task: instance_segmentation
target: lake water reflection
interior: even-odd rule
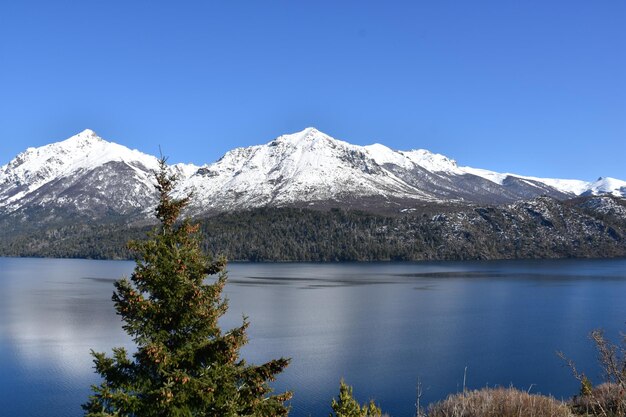
[[[414,412],[415,382],[419,375],[425,389],[423,400],[428,403],[460,389],[466,366],[468,387],[509,385],[562,397],[577,392],[577,385],[554,352],[563,349],[584,368],[593,372],[594,350],[586,335],[594,328],[603,327],[615,340],[626,319],[626,260],[566,260],[538,261],[337,264],[230,264],[227,291],[231,308],[221,324],[225,328],[240,324],[242,314],[250,316],[250,344],[242,350],[245,357],[256,364],[279,356],[292,357],[292,364],[276,383],[276,388],[295,391],[291,416],[325,416],[342,377],[355,388],[355,395],[363,402],[373,397],[393,416],[411,416]],[[114,280],[133,271],[133,262],[0,258],[0,408],[9,415],[36,416],[81,416],[80,404],[88,397],[90,384],[99,382],[91,367],[90,349],[109,352],[112,346],[132,347],[110,302]]]

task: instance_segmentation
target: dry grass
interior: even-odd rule
[[[570,405],[576,414],[584,416],[595,416],[622,417],[626,415],[626,391],[619,384],[613,383],[604,383],[592,389],[589,395],[580,395],[573,398]]]
[[[444,400],[430,405],[428,411],[428,417],[573,417],[572,413],[567,405],[551,397],[532,394],[512,388],[487,388],[451,395]]]

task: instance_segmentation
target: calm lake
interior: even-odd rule
[[[339,264],[230,264],[226,291],[231,307],[222,324],[223,329],[239,324],[244,314],[250,317],[250,342],[242,354],[256,364],[279,356],[292,357],[292,364],[276,383],[276,388],[294,390],[291,416],[327,416],[342,377],[353,386],[356,397],[363,402],[373,397],[393,417],[414,415],[416,381],[419,376],[424,388],[423,402],[431,402],[462,389],[465,368],[468,388],[513,385],[522,389],[565,397],[577,392],[578,385],[554,351],[563,350],[591,375],[595,377],[595,352],[587,333],[601,326],[614,341],[626,327],[626,260],[562,260],[536,261]],[[133,271],[133,262],[0,258],[0,407],[5,415],[34,416],[82,416],[80,405],[88,398],[90,384],[97,383],[89,353],[90,349],[109,352],[114,345],[132,347],[110,302],[114,280]]]

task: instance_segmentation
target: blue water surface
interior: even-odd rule
[[[435,401],[461,389],[465,377],[467,387],[511,386],[564,398],[576,393],[579,387],[555,352],[562,350],[598,381],[595,353],[587,334],[595,328],[604,328],[607,335],[617,341],[620,330],[626,330],[626,260],[616,260],[574,260],[348,264],[230,264],[227,291],[231,309],[221,322],[223,329],[241,324],[242,315],[250,316],[250,342],[241,352],[250,362],[259,363],[281,356],[292,357],[292,363],[274,385],[277,390],[293,390],[292,416],[328,416],[331,398],[337,394],[341,377],[354,387],[355,396],[363,403],[373,397],[391,416],[412,416],[415,411],[415,388],[418,377],[424,389],[422,403]],[[34,416],[79,416],[90,391],[89,386],[99,381],[92,368],[90,349],[109,352],[114,345],[133,349],[110,302],[114,280],[132,273],[133,262],[47,259],[0,258],[0,409],[7,415]]]

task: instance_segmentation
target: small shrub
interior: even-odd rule
[[[626,335],[622,335],[621,344],[616,344],[606,339],[602,330],[598,329],[591,332],[590,337],[593,341],[597,351],[599,364],[603,373],[604,383],[594,388],[584,373],[579,372],[573,360],[569,359],[561,352],[556,352],[569,366],[575,378],[581,382],[581,389],[580,394],[572,399],[571,404],[573,410],[578,414],[587,416],[622,417],[626,416]]]
[[[512,388],[486,388],[450,395],[444,400],[430,405],[428,411],[428,417],[553,417],[569,417],[573,416],[567,405],[551,397],[532,394]]]
[[[604,383],[596,387],[593,387],[587,395],[579,395],[573,398],[570,405],[576,414],[586,416],[596,416],[619,417],[626,415],[626,393],[623,387],[615,383]]]
[[[593,385],[590,379],[584,375],[582,375],[581,380],[580,396],[588,396],[593,394]]]

